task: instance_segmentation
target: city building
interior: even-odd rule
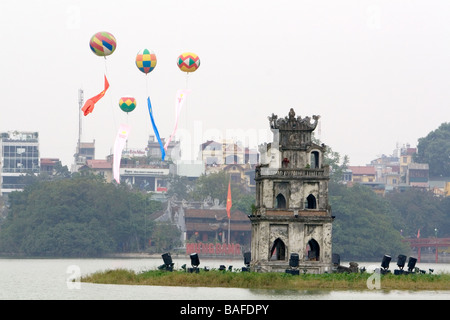
[[[79,168],[85,166],[88,160],[94,160],[95,158],[95,140],[91,141],[93,142],[78,142],[77,144],[76,151],[74,155],[74,163],[72,166],[71,171],[74,172],[78,172]]]
[[[409,163],[407,167],[406,180],[407,185],[414,187],[418,187],[427,188],[429,187],[429,166],[428,164],[418,163]]]
[[[154,135],[150,135],[148,141],[146,149],[148,158],[161,159],[162,156],[160,144],[159,143]],[[170,141],[165,152],[165,160],[172,161],[180,158],[180,141]],[[161,138],[162,145],[165,145],[165,138]]]
[[[230,176],[231,181],[244,184],[250,192],[255,190],[255,172],[254,170],[259,161],[259,154],[257,150],[242,146],[242,143],[229,140],[223,140],[222,142],[218,142],[211,140],[209,140],[200,145],[199,160],[201,160],[203,164],[205,174],[209,174],[224,171]]]
[[[109,158],[103,160],[101,159],[92,159],[86,160],[86,164],[82,166],[77,170],[81,172],[82,172],[86,170],[90,170],[90,171],[103,177],[104,177],[106,182],[112,182],[113,178],[112,165],[112,156],[107,157]]]
[[[413,157],[417,152],[417,148],[411,148],[409,144],[408,144],[403,148],[401,149],[400,154],[399,160],[400,170],[400,174],[402,175],[406,175],[406,172],[409,164],[413,162]]]
[[[375,182],[376,180],[376,171],[374,166],[348,166],[348,168],[351,172],[352,178],[352,182],[366,183],[371,182]]]
[[[249,247],[251,236],[251,225],[246,214],[238,210],[232,210],[230,213],[230,219],[228,219],[226,209],[224,206],[223,208],[211,209],[185,209],[186,237],[187,241],[192,242],[197,242],[199,241],[205,243],[213,242],[228,243],[238,243],[242,246]],[[228,225],[230,222],[230,237],[228,240]]]
[[[40,173],[45,173],[48,175],[54,175],[56,172],[57,166],[60,165],[60,161],[59,158],[41,158],[40,161]]]
[[[225,140],[218,142],[212,140],[208,140],[200,145],[199,159],[204,163],[206,167],[214,167],[222,165],[237,164],[247,164],[254,165],[258,164],[259,158],[259,154],[257,150],[244,147],[241,142],[229,140]]]
[[[25,185],[22,176],[28,174],[39,174],[40,170],[39,141],[39,137],[38,132],[24,132],[13,131],[9,132],[3,132],[0,137],[1,159],[1,170],[0,174],[1,184],[1,191],[2,195],[7,194],[13,191],[17,191],[22,190]]]
[[[125,183],[134,188],[149,192],[158,193],[164,193],[167,191],[169,175],[174,169],[171,157],[179,148],[179,141],[173,141],[169,144],[166,156],[163,162],[161,158],[161,151],[160,146],[153,135],[150,136],[146,147],[141,149],[137,148],[127,148],[122,151],[120,167],[120,181]],[[95,140],[91,143],[81,142],[77,148],[77,152],[75,155],[75,161],[74,171],[89,171],[104,177],[106,182],[113,182],[113,161],[114,155],[111,154],[104,159],[95,159]]]
[[[430,180],[428,164],[414,163],[414,155],[417,151],[417,148],[413,148],[408,144],[401,147],[397,147],[391,156],[383,155],[371,161],[370,165],[362,166],[348,166],[343,175],[342,181],[348,185],[354,183],[358,183],[369,187],[378,194],[384,195],[386,192],[401,191],[413,187],[418,187],[431,190],[437,195],[446,196],[445,186],[446,178],[435,180]]]

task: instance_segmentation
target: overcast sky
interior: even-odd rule
[[[336,152],[350,156],[350,165],[364,165],[382,154],[390,155],[397,144],[409,143],[415,148],[417,140],[450,120],[450,4],[448,0],[419,1],[403,0],[370,1],[234,0],[87,1],[31,0],[18,1],[2,0],[0,4],[0,81],[1,85],[0,114],[0,131],[39,131],[41,157],[57,157],[70,168],[78,137],[78,90],[82,87],[86,99],[99,93],[103,88],[103,76],[106,71],[110,86],[105,97],[96,104],[93,113],[83,118],[82,141],[96,141],[96,157],[103,160],[111,151],[120,122],[131,126],[128,148],[145,148],[149,135],[153,134],[146,103],[147,94],[151,98],[156,122],[161,136],[168,138],[174,127],[176,90],[188,87],[192,91],[182,112],[179,128],[180,135],[194,143],[214,139],[248,136],[250,148],[269,139],[267,117],[273,113],[284,118],[292,107],[301,116],[321,115],[319,138]],[[90,36],[99,31],[109,31],[117,38],[117,50],[105,60],[93,54],[89,47]],[[148,90],[146,76],[136,68],[135,59],[137,52],[145,48],[155,50],[158,65],[148,76]],[[190,51],[199,54],[201,67],[187,78],[177,67],[176,59],[181,53]],[[127,115],[118,108],[119,97],[133,95],[137,100],[137,108]],[[183,153],[196,156],[198,146]]]

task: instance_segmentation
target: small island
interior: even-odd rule
[[[367,282],[372,283],[370,277],[374,275],[366,272],[350,273],[340,273],[306,274],[293,275],[288,273],[274,272],[267,272],[263,273],[213,269],[207,271],[199,268],[197,272],[189,272],[182,270],[169,271],[156,269],[137,273],[131,270],[120,269],[97,272],[81,278],[81,282],[101,284],[134,285],[167,286],[202,287],[225,287],[233,288],[299,290],[313,289],[348,290],[369,290]],[[436,274],[424,274],[419,272],[405,275],[396,275],[392,273],[380,274],[379,283],[379,289],[384,290],[450,290],[450,274],[446,273]]]

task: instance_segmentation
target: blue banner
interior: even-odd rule
[[[150,103],[150,98],[149,96],[147,100],[148,106],[148,108],[152,124],[154,132],[159,143],[161,151],[162,157],[162,161],[164,161],[165,156],[165,152],[164,147],[161,141],[158,130],[155,123],[153,116],[151,102]]]

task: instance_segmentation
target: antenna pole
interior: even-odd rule
[[[77,160],[79,159],[79,155],[81,144],[82,126],[82,119],[81,110],[83,105],[84,99],[84,94],[82,89],[79,89],[78,93],[79,111],[79,124],[78,141]]]

